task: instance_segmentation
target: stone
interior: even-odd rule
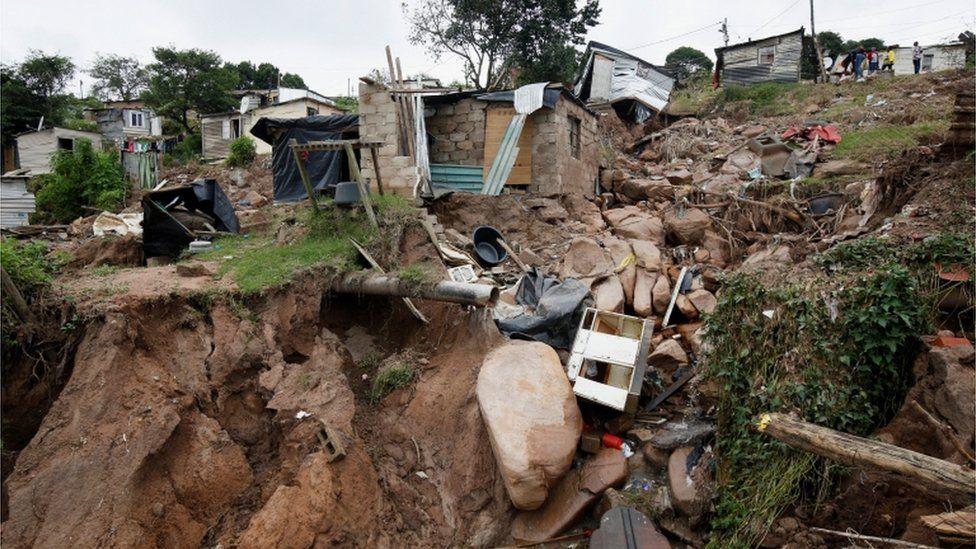
[[[542,343],[513,340],[491,351],[482,364],[476,386],[477,399],[501,476],[508,494],[516,508],[524,510],[536,509],[545,502],[552,484],[569,470],[582,429],[582,421],[575,397],[558,356],[552,348]]]
[[[669,305],[672,292],[669,277],[665,274],[661,274],[657,279],[652,290],[652,305],[654,313],[658,315],[664,315]]]
[[[694,419],[679,421],[674,421],[666,423],[663,428],[657,431],[649,444],[660,450],[673,450],[682,446],[691,446],[696,445],[715,433],[715,423],[707,421]]]
[[[591,282],[595,279],[612,273],[613,266],[607,253],[594,239],[586,237],[580,237],[573,239],[563,259],[560,271],[560,278],[573,278]]]
[[[642,449],[646,462],[655,468],[662,469],[667,467],[669,458],[669,453],[665,450],[658,448],[651,444],[645,444]]]
[[[662,268],[661,252],[652,242],[643,240],[632,240],[630,243],[636,257],[636,265],[651,272],[659,272]]]
[[[604,237],[603,243],[610,255],[616,271],[616,269],[633,251],[630,243],[622,239],[612,236]],[[621,284],[624,294],[625,303],[629,305],[633,303],[635,286],[637,274],[637,266],[633,263],[618,272],[617,276]]]
[[[660,154],[653,149],[647,148],[639,155],[639,159],[643,161],[653,162],[657,162],[660,158]]]
[[[810,115],[814,114],[820,111],[821,109],[819,105],[815,103],[812,103],[805,106],[803,110],[804,113]]]
[[[550,496],[542,507],[533,511],[518,513],[512,523],[511,535],[517,542],[540,542],[556,536],[575,522],[600,496],[608,488],[621,485],[627,478],[628,470],[627,461],[618,449],[604,448],[586,461],[580,469],[571,471],[565,475],[552,491]]]
[[[268,200],[263,196],[254,190],[250,190],[245,194],[244,199],[253,207],[258,208],[263,206],[267,204]]]
[[[648,358],[647,365],[662,371],[669,375],[678,368],[688,364],[688,358],[681,346],[676,340],[668,338],[662,341],[654,350]]]
[[[668,241],[680,245],[696,245],[701,244],[706,230],[711,227],[711,219],[703,210],[696,208],[688,208],[680,216],[673,210],[666,214],[664,222]]]
[[[974,424],[973,419],[976,414],[976,406],[974,406],[974,395],[976,395],[976,379],[972,365],[963,363],[959,356],[971,355],[973,347],[960,345],[948,347],[933,347],[929,353],[930,367],[936,380],[945,380],[939,384],[932,401],[936,411],[949,422],[959,435],[960,439],[967,445],[972,443],[974,436]],[[965,356],[964,360],[968,362],[971,358]]]
[[[707,290],[703,289],[698,289],[687,294],[687,299],[693,304],[700,314],[711,314],[714,310],[717,304],[717,300],[713,294]]]
[[[753,138],[761,135],[766,132],[766,127],[761,125],[747,125],[740,130],[741,135],[746,138]]]
[[[175,270],[177,275],[188,278],[212,276],[214,273],[203,264],[199,263],[178,263]]]
[[[707,250],[709,255],[708,260],[714,264],[723,267],[728,264],[730,258],[728,241],[716,232],[710,229],[706,229],[702,239],[701,245]]]
[[[738,175],[742,176],[755,169],[761,167],[761,161],[760,157],[750,150],[744,148],[730,154],[728,158],[719,171],[722,173]]]
[[[678,293],[675,303],[675,309],[679,311],[684,316],[686,320],[696,320],[699,316],[699,311],[689,299],[687,295]]]
[[[616,275],[612,275],[595,283],[592,290],[594,294],[594,306],[600,310],[621,313],[624,311],[625,299],[623,288],[619,279]]]
[[[653,288],[658,277],[658,275],[643,269],[637,269],[632,305],[635,312],[638,316],[645,318],[652,316],[654,312],[653,303]]]
[[[750,255],[742,264],[739,269],[741,272],[748,272],[766,269],[785,269],[786,266],[792,263],[789,246],[785,245],[775,245]]]
[[[700,357],[702,353],[702,343],[699,334],[702,324],[701,322],[681,324],[675,327],[683,339],[687,342],[691,352]]]
[[[664,244],[664,228],[661,220],[634,206],[625,206],[625,207],[608,210],[603,213],[604,218],[613,230],[614,234],[618,237],[639,240],[648,240],[658,244]]]
[[[669,171],[664,174],[668,181],[673,185],[686,185],[691,183],[693,176],[691,172],[683,168],[681,169],[673,170]]]
[[[673,451],[669,459],[668,470],[669,485],[673,508],[681,514],[692,519],[692,524],[696,523],[707,509],[711,494],[713,490],[709,464],[709,452],[705,452],[694,447],[686,446]]]
[[[870,167],[866,164],[852,160],[833,160],[822,163],[816,164],[814,170],[813,175],[817,177],[831,177],[844,175],[859,174],[870,171]]]
[[[693,254],[693,257],[696,263],[703,263],[707,262],[710,258],[710,253],[705,247],[700,247],[696,248]]]

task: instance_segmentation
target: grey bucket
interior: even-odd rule
[[[341,206],[356,204],[360,202],[360,195],[358,186],[356,182],[340,182],[336,184],[335,190],[334,203]]]
[[[477,260],[485,267],[489,267],[497,265],[502,262],[507,258],[507,253],[499,242],[504,239],[500,232],[492,226],[478,226],[473,232],[472,239]]]

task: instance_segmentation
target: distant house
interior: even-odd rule
[[[923,54],[921,62],[921,72],[928,72],[964,68],[966,60],[966,44],[962,42],[950,42],[952,43],[922,46]],[[894,74],[910,74],[914,72],[913,57],[913,45],[906,46],[896,46],[894,69]]]
[[[148,108],[140,99],[131,101],[124,101],[106,102],[102,108],[85,109],[85,119],[96,123],[102,136],[119,144],[138,138],[157,137],[162,135],[161,120],[152,109]]]
[[[79,131],[57,127],[51,127],[29,132],[16,136],[16,157],[18,161],[17,168],[30,170],[31,175],[51,173],[50,160],[51,156],[58,150],[73,150],[77,139],[84,138],[90,140],[94,149],[99,150],[102,145],[102,135],[93,132]]]
[[[620,117],[640,123],[644,122],[654,112],[661,112],[667,106],[675,80],[669,71],[623,51],[601,43],[590,41],[584,54],[585,63],[582,72],[575,85],[574,93],[591,107],[597,109],[602,105],[611,105]]]
[[[247,135],[260,118],[303,118],[308,116],[342,114],[344,111],[328,98],[311,90],[280,88],[273,90],[242,90],[234,92],[240,99],[240,108],[234,111],[204,115],[200,116],[202,137],[202,155],[209,158],[228,156],[230,142],[243,135]],[[258,155],[271,153],[271,145],[259,140],[255,142]]]
[[[803,39],[804,27],[794,31],[779,35],[727,46],[715,49],[717,60],[715,67],[722,85],[742,85],[766,82],[798,82],[800,78],[800,69],[803,50]]]

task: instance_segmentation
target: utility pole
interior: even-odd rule
[[[727,18],[724,18],[722,22],[721,29],[720,27],[719,32],[723,34],[724,40],[724,46],[728,46],[729,40],[729,36],[727,26]]]
[[[821,78],[821,82],[828,82],[827,74],[823,64],[823,54],[821,50],[815,29],[814,6],[814,0],[810,0],[810,8],[811,36],[812,34],[816,54],[818,70]]]

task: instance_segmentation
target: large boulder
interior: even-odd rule
[[[775,270],[784,269],[792,263],[789,246],[783,244],[771,246],[751,255],[743,262],[739,269],[741,272],[753,272],[761,270],[771,269]]]
[[[727,265],[730,260],[729,245],[728,241],[716,232],[709,229],[705,231],[702,241],[702,245],[709,253],[709,258],[710,262],[721,267]]]
[[[635,313],[639,316],[646,318],[651,316],[654,312],[653,305],[653,290],[658,274],[642,269],[638,269],[636,276],[636,280],[634,292],[633,306]]]
[[[599,498],[602,493],[611,487],[618,486],[626,480],[628,473],[628,464],[621,451],[609,448],[603,448],[583,465],[581,469],[572,471],[562,479],[542,508],[535,511],[519,513],[513,520],[511,534],[514,539],[521,542],[540,542],[554,537],[574,523],[583,512]]]
[[[668,275],[662,273],[657,279],[652,290],[652,306],[655,313],[659,315],[664,315],[669,305],[672,291]]]
[[[550,346],[537,342],[511,341],[490,352],[483,362],[476,385],[477,399],[496,460],[508,494],[516,508],[526,510],[536,509],[546,501],[550,487],[570,469],[582,428],[582,420],[573,392],[556,352]]]
[[[573,239],[563,259],[562,265],[560,269],[560,277],[578,279],[590,283],[594,280],[608,275],[612,273],[613,265],[605,250],[593,238],[583,237]]]
[[[612,275],[595,283],[592,290],[594,294],[594,301],[596,309],[613,312],[620,313],[624,312],[625,299],[625,295],[620,281],[616,275]]]
[[[714,310],[717,304],[717,300],[713,294],[707,290],[703,289],[697,289],[687,294],[687,299],[692,303],[699,313],[704,314],[711,314]]]
[[[604,218],[618,237],[639,240],[649,240],[658,244],[664,244],[664,226],[658,218],[635,206],[624,206],[626,207],[612,209],[604,212]]]
[[[673,210],[666,214],[664,223],[667,233],[668,240],[676,244],[697,245],[701,243],[706,231],[711,225],[711,219],[703,210],[696,208],[688,208],[680,215]]]
[[[692,524],[696,524],[707,509],[711,495],[714,490],[714,483],[711,477],[710,467],[711,451],[705,451],[700,447],[683,447],[672,452],[668,466],[668,475],[673,507],[681,514],[689,518]]]
[[[665,173],[665,176],[670,183],[674,185],[686,185],[692,183],[693,175],[689,170],[682,168],[679,169],[671,170]]]
[[[631,244],[627,241],[613,236],[609,236],[604,239],[604,246],[608,251],[615,266],[620,266],[633,251]],[[636,281],[637,266],[633,262],[617,273],[620,282],[624,293],[625,302],[632,305],[634,297],[634,289]]]
[[[633,240],[631,243],[636,259],[637,266],[652,272],[659,272],[662,268],[662,261],[660,249],[649,241]]]
[[[662,341],[654,350],[648,358],[647,365],[662,371],[668,375],[672,373],[678,368],[688,364],[688,358],[685,352],[679,343],[675,340],[670,338]]]

